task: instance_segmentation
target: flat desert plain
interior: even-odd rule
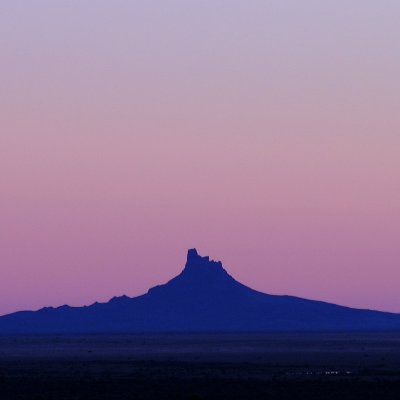
[[[165,334],[37,336],[0,336],[0,399],[58,400],[69,399],[194,399],[389,399],[400,399],[400,333],[371,333],[325,333],[181,334]]]

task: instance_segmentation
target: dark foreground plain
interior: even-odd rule
[[[31,400],[62,399],[245,399],[400,399],[400,333],[278,333],[263,334],[198,334],[49,336],[0,336],[0,399],[27,399]]]

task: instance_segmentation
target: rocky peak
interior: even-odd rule
[[[207,256],[204,257],[200,256],[195,248],[188,250],[187,256],[187,260],[184,271],[203,271],[208,270],[225,272],[220,261],[216,261],[212,260]]]

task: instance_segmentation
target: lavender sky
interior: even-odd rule
[[[0,11],[0,313],[51,305],[81,305],[123,294],[135,296],[181,272],[188,247],[197,247],[200,253],[222,261],[233,277],[254,288],[272,294],[290,294],[347,305],[400,312],[400,23],[399,0],[303,0],[202,0],[114,1],[96,0],[1,0]]]

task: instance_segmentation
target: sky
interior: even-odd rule
[[[95,0],[1,0],[0,5],[0,314],[49,306],[89,304],[119,295],[136,296],[178,274],[184,266],[187,249],[195,246],[201,254],[223,262],[229,273],[246,285],[270,294],[289,294],[351,306],[400,312],[399,284],[400,280],[400,2],[396,0],[267,0],[153,0],[149,1]]]

